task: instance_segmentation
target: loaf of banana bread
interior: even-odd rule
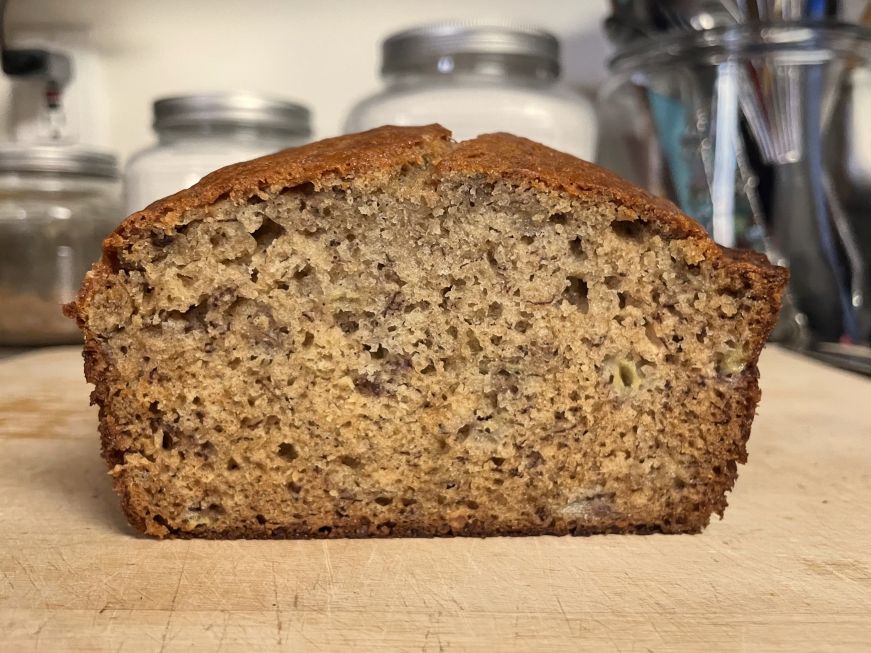
[[[446,130],[436,125],[416,128],[391,127],[330,139],[218,170],[198,184],[130,216],[104,243],[104,256],[86,277],[77,300],[65,308],[85,334],[85,372],[99,406],[102,447],[130,523],[149,535],[187,537],[322,537],[696,532],[727,505],[759,397],[756,360],[775,321],[787,274],[760,255],[722,250],[689,217],[603,169],[521,138],[498,133],[455,144]]]

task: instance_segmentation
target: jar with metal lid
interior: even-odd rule
[[[307,142],[311,137],[310,112],[306,107],[295,103],[243,93],[180,96],[160,99],[153,104],[154,121],[153,126],[159,139],[156,144],[133,155],[126,165],[124,176],[125,210],[129,213],[140,210],[152,202],[194,184],[207,174],[223,166],[268,154]]]
[[[79,342],[81,337],[76,325],[61,314],[61,305],[73,299],[86,272],[101,253],[101,242],[117,225],[121,217],[117,159],[114,155],[84,149],[48,146],[5,146],[0,147],[0,345],[27,346]]]
[[[448,24],[415,28],[392,35],[383,42],[381,73],[386,85],[382,91],[359,102],[352,110],[345,124],[345,132],[360,131],[385,124],[419,125],[437,122],[452,130],[455,139],[460,140],[495,131],[507,131],[587,159],[595,154],[596,120],[592,102],[560,83],[560,46],[556,37],[543,30],[505,26]]]

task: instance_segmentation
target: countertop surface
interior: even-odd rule
[[[871,634],[871,381],[771,347],[761,360],[763,397],[749,444],[751,462],[741,470],[725,516],[700,535],[324,541],[159,541],[135,535],[124,522],[98,450],[95,408],[89,408],[79,349],[56,347],[0,361],[0,650],[155,651],[338,651],[576,651],[580,650],[661,651],[787,651],[870,650]]]

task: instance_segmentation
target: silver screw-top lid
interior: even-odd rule
[[[413,71],[446,57],[455,57],[461,55],[508,55],[533,61],[554,77],[560,74],[560,48],[558,39],[552,34],[540,29],[526,27],[484,24],[449,23],[417,27],[393,34],[382,43],[382,75]]]
[[[110,153],[70,146],[34,145],[12,144],[0,146],[0,172],[62,174],[110,178],[117,178],[119,174],[118,161],[116,156]]]
[[[158,130],[177,127],[191,127],[207,123],[270,128],[304,136],[311,135],[310,111],[305,106],[292,102],[270,98],[248,93],[219,93],[169,97],[156,100],[153,105],[154,119],[154,128]]]

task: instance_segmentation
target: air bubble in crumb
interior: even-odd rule
[[[265,217],[261,225],[252,235],[256,242],[259,250],[263,251],[267,250],[278,237],[285,233],[285,229],[279,224],[268,218]]]
[[[292,443],[282,442],[278,448],[278,455],[284,459],[288,461],[292,461],[297,459],[299,455],[297,448]]]
[[[569,247],[570,251],[574,256],[579,257],[584,257],[583,242],[580,235],[569,241]]]
[[[579,277],[567,277],[567,286],[563,293],[563,298],[570,304],[578,308],[583,313],[587,313],[589,308],[588,293],[588,285],[586,281]]]
[[[611,225],[615,235],[621,239],[636,241],[642,240],[643,235],[643,223],[639,220],[614,220]]]
[[[338,460],[344,465],[355,469],[359,468],[363,465],[360,460],[352,456],[348,455],[341,455]]]
[[[628,301],[628,297],[627,293],[623,292],[617,292],[618,302],[618,306],[620,310],[624,309],[627,305]]]

